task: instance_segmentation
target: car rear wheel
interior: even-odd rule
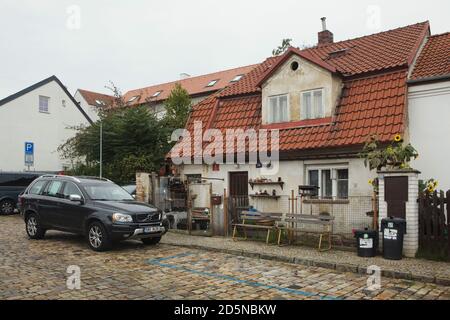
[[[91,249],[95,251],[105,251],[111,248],[112,242],[103,225],[99,222],[94,222],[89,225],[88,229],[87,236],[88,243]]]
[[[41,227],[38,216],[35,214],[31,214],[27,216],[26,221],[26,231],[30,239],[40,239],[44,238],[46,230]]]
[[[161,239],[161,237],[156,237],[152,238],[144,238],[140,240],[146,245],[155,245],[159,243]]]
[[[15,205],[15,203],[11,200],[4,200],[0,202],[0,214],[8,215],[14,213]]]

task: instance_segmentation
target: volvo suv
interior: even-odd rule
[[[90,248],[96,251],[104,251],[111,248],[114,243],[122,240],[135,239],[140,239],[144,244],[153,245],[158,243],[165,230],[161,222],[162,212],[153,206],[135,201],[133,197],[121,187],[106,179],[91,177],[77,177],[54,175],[44,175],[35,180],[24,192],[19,198],[19,207],[24,219],[27,233],[30,239],[43,239],[47,230],[59,230],[84,235]]]

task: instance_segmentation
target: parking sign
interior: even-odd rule
[[[25,156],[25,165],[28,166],[33,166],[34,164],[34,143],[32,142],[25,142],[25,150],[24,148]]]

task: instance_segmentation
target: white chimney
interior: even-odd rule
[[[326,17],[322,17],[321,19],[322,23],[322,31],[323,31],[327,30],[326,23]]]
[[[191,77],[192,76],[186,73],[180,73],[180,80],[183,80]]]

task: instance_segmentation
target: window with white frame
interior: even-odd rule
[[[268,102],[268,123],[278,123],[285,122],[289,121],[289,116],[288,95],[280,95],[276,96],[269,97]]]
[[[316,89],[318,90],[313,90],[302,92],[302,119],[308,119],[323,118],[324,116],[323,93],[323,89]]]
[[[322,199],[348,199],[348,176],[349,176],[347,167],[309,167],[307,170],[308,185],[313,185],[319,187],[318,197]]]
[[[39,112],[44,113],[49,113],[49,102],[50,98],[45,96],[39,96]]]

